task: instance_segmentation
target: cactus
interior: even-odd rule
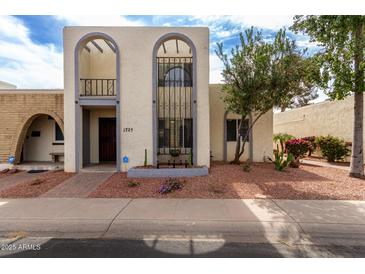
[[[286,158],[285,157],[284,151],[280,151],[279,153],[279,148],[277,144],[277,149],[278,150],[274,151],[274,160],[270,159],[274,164],[275,165],[275,169],[279,171],[283,171],[294,159],[293,155],[290,153],[288,154]]]
[[[146,168],[147,164],[147,149],[145,149],[145,154],[144,158],[145,156],[144,161],[144,165]]]
[[[191,167],[192,167],[192,149],[190,149],[188,160],[188,166]]]

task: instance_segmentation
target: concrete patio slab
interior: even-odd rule
[[[327,201],[319,200],[275,200],[276,203],[289,215],[298,222],[305,223],[334,224],[365,224],[365,201],[353,201],[325,200]]]
[[[41,197],[78,197],[85,198],[91,193],[101,184],[105,181],[111,176],[112,176],[113,172],[83,172],[75,175],[49,191],[43,194]]]

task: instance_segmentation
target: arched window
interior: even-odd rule
[[[164,82],[164,86],[183,87],[191,87],[192,85],[191,76],[189,72],[185,69],[181,67],[174,67],[170,69],[165,73]]]
[[[190,45],[177,37],[164,40],[159,44],[156,50],[155,63],[157,85],[156,90],[156,125],[157,129],[155,132],[157,141],[156,146],[157,153],[156,157],[157,163],[162,164],[177,163],[187,165],[188,162],[193,161],[192,156],[194,152],[193,135],[194,118],[193,113],[194,107],[193,100],[193,67],[195,55]]]

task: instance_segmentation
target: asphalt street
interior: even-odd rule
[[[227,242],[217,239],[208,240],[190,239],[166,239],[162,240],[156,239],[135,240],[125,239],[68,239],[36,237],[16,239],[0,239],[1,245],[0,257],[35,258],[91,258],[95,257],[112,258],[151,258],[190,257],[229,258],[261,258],[294,257],[298,258],[307,257],[360,257],[365,258],[365,246],[315,245],[292,245],[285,243],[280,244]]]

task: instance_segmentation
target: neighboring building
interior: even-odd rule
[[[354,108],[354,96],[349,96],[343,100],[333,101],[327,101],[311,105],[274,114],[274,134],[279,133],[287,133],[298,137],[327,135],[333,135],[342,138],[347,142],[352,142],[353,134]]]
[[[0,162],[6,162],[9,156],[14,155],[17,163],[24,161],[64,161],[64,167],[66,172],[76,172],[85,166],[103,163],[114,163],[116,170],[125,171],[132,167],[144,165],[146,151],[148,165],[164,165],[174,161],[180,164],[187,163],[191,157],[193,165],[209,167],[211,159],[219,161],[232,159],[237,116],[225,112],[221,98],[219,85],[209,85],[209,28],[125,27],[65,27],[64,32],[64,90],[37,90],[5,89],[0,91]],[[255,127],[248,146],[254,149],[246,151],[242,159],[250,157],[255,161],[261,161],[272,153],[272,110],[260,119]],[[178,157],[171,156],[179,150]]]
[[[0,90],[5,89],[16,89],[17,87],[15,85],[8,83],[4,81],[0,81]]]

